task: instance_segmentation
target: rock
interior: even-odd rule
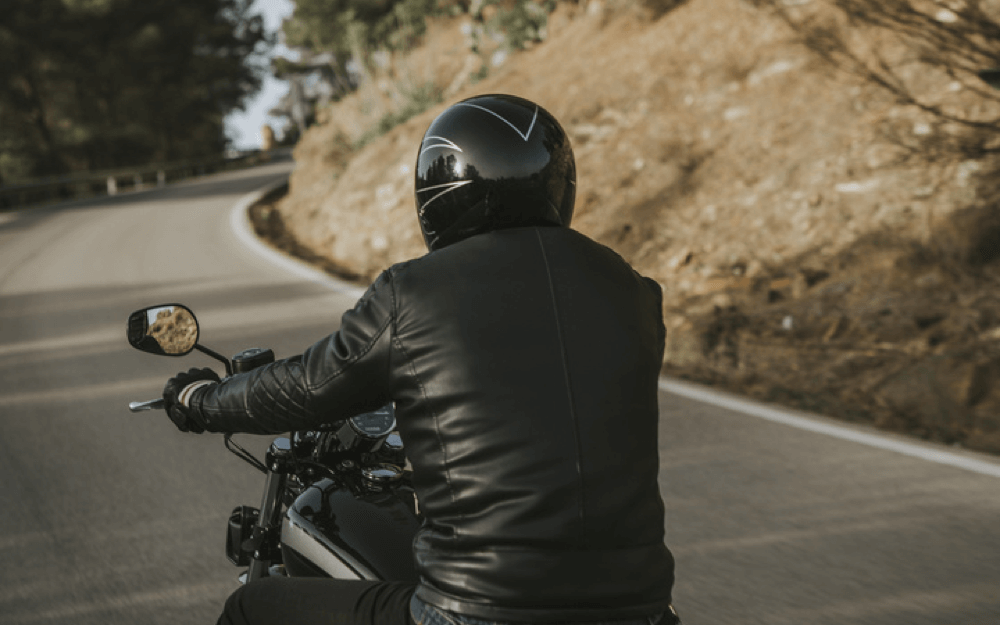
[[[785,73],[795,69],[802,65],[803,59],[782,59],[773,62],[762,68],[753,71],[748,75],[747,82],[752,86],[756,86],[767,78]]]
[[[847,327],[849,323],[846,317],[840,314],[830,325],[824,334],[822,341],[826,343],[834,340],[840,336]]]
[[[951,24],[957,22],[959,19],[958,15],[952,11],[944,8],[940,8],[935,14],[933,18],[942,23]]]
[[[679,253],[675,255],[667,261],[666,265],[668,269],[675,270],[688,265],[693,260],[693,252],[689,249],[685,248]]]
[[[664,362],[669,365],[677,367],[697,367],[705,363],[703,340],[701,334],[689,320],[684,320],[681,324],[669,330],[667,334]]]
[[[851,194],[866,193],[877,189],[881,184],[881,179],[871,179],[864,181],[854,181],[835,184],[835,190],[840,193],[845,194]]]
[[[947,442],[961,441],[968,433],[975,420],[971,408],[984,401],[1000,380],[1000,360],[970,364],[967,353],[925,358],[905,367],[884,381],[875,391],[876,400],[889,408],[919,433],[930,438]]]
[[[764,270],[764,266],[762,262],[757,259],[752,259],[746,266],[744,275],[749,278],[755,278],[760,277]]]
[[[717,309],[726,310],[730,309],[734,307],[734,301],[732,296],[726,293],[717,293],[712,296],[711,301],[712,306]]]
[[[994,341],[1000,340],[1000,325],[984,332],[980,336],[981,340]]]
[[[725,110],[722,117],[727,121],[733,121],[747,116],[750,114],[750,110],[746,107],[732,107]]]
[[[956,182],[960,187],[968,186],[972,176],[982,169],[982,165],[979,161],[973,160],[969,160],[960,164],[957,169],[956,176]]]

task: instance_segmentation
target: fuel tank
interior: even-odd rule
[[[308,487],[287,510],[282,526],[281,547],[284,565],[290,576],[418,582],[412,554],[412,543],[420,522],[414,511],[412,489],[401,486],[377,492],[365,492],[358,494],[345,484],[325,477]]]

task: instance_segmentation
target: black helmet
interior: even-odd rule
[[[473,235],[509,227],[540,225],[568,226],[573,214],[575,195],[575,165],[569,139],[555,118],[539,106],[525,99],[508,95],[482,95],[454,104],[436,118],[425,133],[418,153],[415,176],[416,205],[421,229],[428,249],[436,250]]]

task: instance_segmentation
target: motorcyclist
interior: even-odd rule
[[[663,541],[664,512],[658,486],[658,378],[665,340],[660,287],[637,273],[616,253],[569,228],[575,200],[575,165],[569,139],[554,117],[533,102],[507,95],[485,95],[454,104],[436,118],[425,133],[417,155],[415,190],[418,219],[430,253],[386,269],[341,321],[340,329],[293,357],[221,381],[209,370],[193,370],[172,378],[163,391],[170,417],[182,431],[273,433],[306,430],[393,402],[425,522],[413,544],[420,584],[271,577],[244,586],[230,597],[219,623],[361,623],[437,625],[480,625],[488,623],[608,623],[650,625],[677,623],[671,604],[674,562]]]

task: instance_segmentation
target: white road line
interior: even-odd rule
[[[9,357],[36,353],[40,351],[68,350],[76,348],[84,348],[98,345],[119,344],[125,345],[124,323],[119,326],[101,326],[91,331],[67,336],[59,336],[16,343],[10,343],[0,344],[0,357]]]
[[[236,203],[230,213],[230,224],[235,235],[245,246],[268,261],[299,277],[326,287],[334,291],[359,297],[364,294],[365,289],[336,279],[322,271],[302,261],[287,255],[263,243],[253,231],[248,214],[249,207],[272,190],[285,183],[285,181],[278,181],[246,195]]]
[[[784,425],[860,444],[978,473],[983,475],[1000,478],[1000,464],[894,438],[858,430],[826,421],[821,416],[809,417],[682,381],[665,378],[661,378],[658,385],[662,391]],[[232,229],[241,242],[267,260],[294,274],[338,292],[347,293],[359,297],[364,293],[364,289],[341,281],[303,262],[277,251],[261,242],[253,231],[247,213],[249,206],[285,181],[281,181],[267,186],[243,197],[233,208],[231,214]]]
[[[661,378],[658,386],[662,391],[769,421],[860,444],[978,473],[983,475],[1000,478],[1000,464],[936,448],[928,444],[923,445],[900,440],[887,436],[862,431],[827,421],[825,416],[808,416],[723,393],[694,384],[677,380]]]
[[[160,389],[166,380],[165,376],[138,378],[110,382],[102,384],[90,384],[79,387],[66,387],[33,391],[6,393],[0,397],[0,408],[7,408],[32,404],[39,404],[46,405],[58,403],[70,403],[115,397],[127,397],[137,389],[150,388]],[[127,404],[123,398],[121,406],[124,411]],[[135,397],[129,399],[141,399]]]

